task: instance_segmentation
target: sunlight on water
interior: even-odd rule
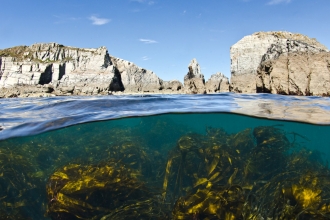
[[[13,138],[0,141],[0,214],[8,219],[205,219],[328,219],[330,214],[330,174],[327,163],[330,157],[329,142],[330,126],[257,118],[227,113],[193,113],[189,114],[164,114],[155,116],[127,118],[81,124],[31,136]]]

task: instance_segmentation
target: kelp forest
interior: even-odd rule
[[[156,116],[153,120],[146,120],[135,126],[109,126],[110,122],[97,122],[74,126],[33,136],[8,139],[0,142],[0,219],[18,219],[91,220],[152,219],[200,220],[285,220],[330,219],[330,173],[327,162],[319,151],[308,149],[309,139],[293,131],[288,133],[280,123],[270,126],[256,126],[233,133],[228,133],[225,127],[206,127],[203,133],[190,132],[188,127],[177,125],[170,121],[158,120]]]

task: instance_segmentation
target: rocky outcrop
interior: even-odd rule
[[[0,98],[4,98],[21,97],[48,97],[55,96],[53,87],[51,84],[41,85],[37,84],[39,85],[25,85],[15,86],[4,88],[0,88]]]
[[[184,85],[177,80],[163,81],[153,72],[137,66],[131,62],[110,56],[106,48],[88,49],[70,47],[55,43],[40,43],[29,46],[21,46],[0,50],[0,97],[21,97],[67,95],[92,95],[149,93],[172,94],[200,94],[222,92],[254,93],[258,92],[280,94],[330,96],[330,69],[329,52],[327,48],[316,40],[300,34],[295,34],[288,32],[259,32],[245,37],[230,48],[231,65],[231,82],[221,73],[214,74],[206,83],[197,60],[193,58],[188,67],[188,72],[184,77]]]
[[[189,72],[185,75],[184,80],[184,92],[188,94],[205,94],[206,92],[205,87],[205,83],[204,76],[201,72],[200,66],[199,65],[196,59],[192,59],[188,67]]]
[[[113,57],[111,57],[111,60],[115,67],[118,74],[121,78],[121,81],[125,92],[156,92],[162,89],[162,81],[156,74],[151,71],[141,68],[132,63],[128,61]]]
[[[163,86],[162,90],[163,89],[165,93],[180,93],[183,89],[183,85],[180,81],[176,80],[171,80],[169,81],[163,81]]]
[[[63,95],[81,95],[134,94],[144,93],[155,94],[202,94],[206,93],[206,89],[211,93],[228,91],[228,79],[221,73],[214,74],[209,81],[205,84],[204,76],[196,59],[193,59],[188,66],[189,71],[184,78],[184,86],[179,80],[163,81],[153,72],[137,66],[131,62],[111,56],[105,47],[94,49],[74,48],[55,43],[39,43],[28,46],[21,46],[0,50],[0,97],[43,97]]]
[[[154,91],[162,88],[162,80],[157,77],[153,72],[141,68],[130,62],[110,56],[106,48],[102,47],[95,49],[84,49],[64,46],[56,43],[49,43],[45,44],[36,44],[29,46],[20,46],[6,49],[0,51],[0,97],[4,97],[27,96],[37,94],[51,93],[53,95],[86,95],[107,94],[112,91],[126,91],[130,92],[149,91]]]
[[[257,92],[258,69],[261,63],[279,58],[283,53],[304,52],[311,52],[315,53],[327,51],[327,48],[323,45],[316,41],[316,39],[312,39],[300,34],[295,34],[288,32],[259,32],[245,37],[231,47],[230,53],[231,59],[231,79],[230,90],[234,92],[245,93],[253,93]]]
[[[229,92],[229,80],[226,76],[219,72],[218,73],[211,75],[210,79],[205,83],[205,88],[207,93],[212,93],[225,92]]]
[[[276,94],[293,95],[303,95],[307,96],[311,95],[320,96],[330,96],[330,52],[311,52],[307,51],[303,52],[296,52],[282,53],[275,59],[265,59],[258,69],[257,92],[264,92]]]

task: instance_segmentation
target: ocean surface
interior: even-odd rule
[[[249,95],[225,93],[206,95],[163,95],[103,96],[0,99],[0,213],[1,219],[207,219],[330,219],[330,172],[328,166],[330,155],[330,99],[323,97],[306,97],[259,94]]]

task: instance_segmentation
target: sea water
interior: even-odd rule
[[[0,114],[0,215],[7,219],[279,219],[328,219],[330,212],[330,175],[328,164],[330,157],[330,117],[329,98],[315,97],[279,96],[266,94],[242,95],[226,93],[215,95],[99,96],[95,97],[64,97],[24,99],[2,99]]]

